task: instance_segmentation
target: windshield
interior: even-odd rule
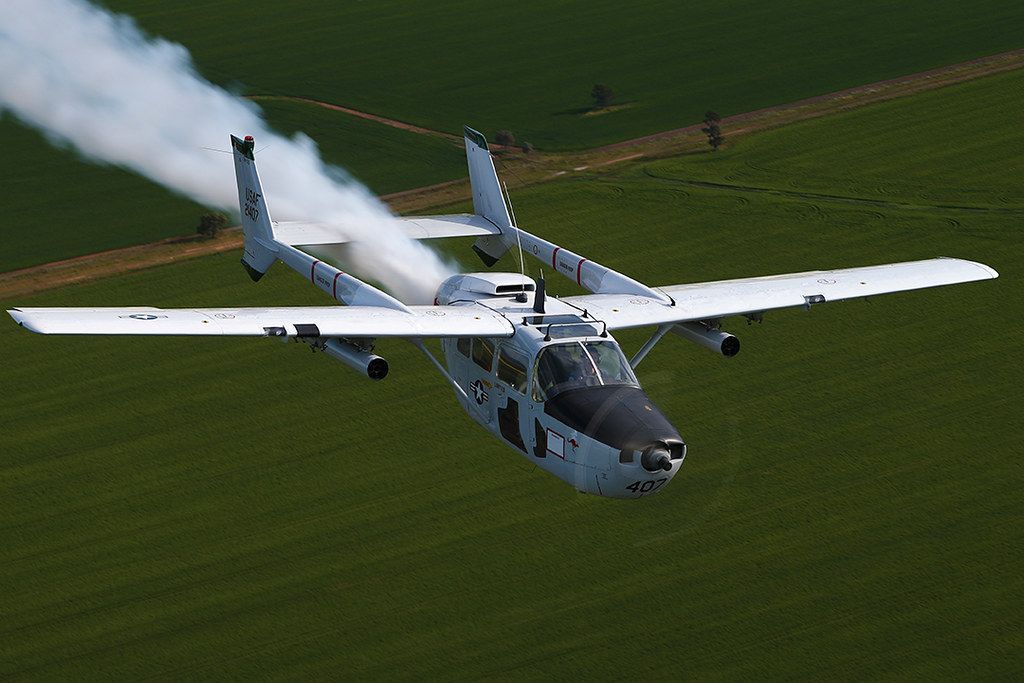
[[[567,390],[591,386],[620,385],[638,385],[628,363],[615,341],[588,341],[553,345],[545,347],[538,356],[535,368],[534,400],[545,400]]]

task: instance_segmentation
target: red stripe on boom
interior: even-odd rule
[[[552,268],[555,269],[556,267],[556,258],[557,254],[560,249],[561,248],[556,246],[553,250],[552,255]]]
[[[343,273],[339,271],[335,274],[334,279],[332,285],[332,297],[337,300],[337,280]]]
[[[311,283],[315,284],[315,269],[317,265],[322,261],[318,260],[315,260],[315,258],[311,266],[311,272],[310,277]]]
[[[576,273],[577,284],[581,286],[581,272],[583,263],[588,260],[585,258],[581,258],[577,266],[577,275]]]

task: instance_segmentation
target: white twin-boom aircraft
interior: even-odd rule
[[[517,273],[484,272],[456,275],[441,283],[433,306],[409,305],[307,253],[299,247],[340,243],[336,228],[272,221],[256,169],[253,137],[231,138],[244,237],[243,266],[256,281],[277,261],[283,262],[344,306],[199,309],[121,308],[16,308],[7,312],[23,327],[41,334],[236,335],[296,338],[377,380],[387,376],[388,362],[372,352],[377,338],[403,337],[419,347],[449,382],[463,408],[475,420],[529,460],[583,492],[617,498],[637,498],[662,490],[679,470],[687,449],[678,431],[640,388],[634,370],[668,331],[729,357],[739,352],[739,340],[719,327],[723,318],[739,315],[758,322],[766,311],[994,278],[999,274],[984,264],[949,257],[868,267],[652,287],[518,228],[502,192],[484,136],[467,127],[465,132],[474,214],[401,218],[408,235],[416,239],[475,236],[474,249],[489,268],[510,249],[529,254],[591,293],[558,298],[545,296],[543,282]],[[628,360],[611,334],[616,329],[654,327],[652,337]],[[439,338],[447,364],[442,365],[423,344],[426,338]]]

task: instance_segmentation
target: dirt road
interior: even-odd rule
[[[1024,48],[957,64],[728,117],[721,122],[729,138],[802,120],[810,119],[1014,69],[1024,67]],[[0,299],[7,302],[32,293],[241,247],[241,233],[234,227],[215,239],[176,238],[92,254],[0,274]],[[496,154],[500,172],[506,173],[510,185],[524,186],[615,164],[645,159],[668,157],[706,147],[701,131],[702,123],[679,128],[575,153],[551,154],[536,152],[528,155],[504,150]],[[468,200],[469,184],[466,178],[382,196],[383,200],[397,213],[423,212],[428,208]],[[456,136],[337,105],[305,99],[264,96],[265,99],[286,99],[307,102],[416,133],[458,141]]]

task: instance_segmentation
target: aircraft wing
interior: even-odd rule
[[[847,269],[818,271],[690,284],[673,285],[657,288],[672,298],[673,304],[663,304],[656,300],[636,295],[603,294],[563,297],[562,300],[585,309],[595,318],[603,320],[610,330],[687,321],[712,320],[734,315],[757,314],[770,310],[793,307],[807,307],[821,303],[996,278],[999,273],[984,264],[953,258],[938,258],[926,260]]]
[[[405,234],[413,239],[430,239],[454,237],[482,236],[499,234],[499,230],[489,221],[481,216],[470,214],[455,214],[453,215],[419,216],[396,218]],[[315,245],[339,244],[351,241],[343,226],[324,223],[283,222],[273,222],[273,238],[283,244],[308,246]]]
[[[17,323],[31,331],[43,334],[168,335],[308,336],[366,338],[389,337],[422,338],[463,337],[511,337],[515,327],[505,317],[482,306],[411,306],[409,312],[373,306],[304,306],[299,307],[198,309],[165,309],[149,307],[95,308],[17,308],[7,311]]]

